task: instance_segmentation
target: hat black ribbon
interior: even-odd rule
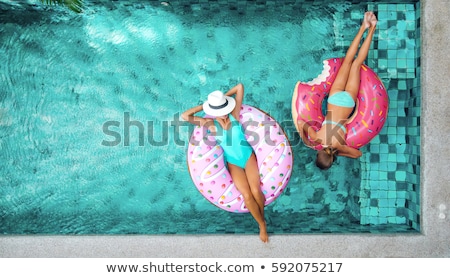
[[[226,99],[225,103],[221,105],[217,106],[214,106],[210,104],[209,103],[209,107],[213,109],[218,109],[216,110],[224,108],[228,105],[228,100]]]

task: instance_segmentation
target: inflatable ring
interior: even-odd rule
[[[266,198],[265,206],[272,203],[283,191],[287,185],[291,175],[293,159],[291,147],[287,138],[280,125],[267,114],[252,106],[242,105],[239,120],[243,126],[246,136],[256,155],[260,172],[261,188]],[[237,189],[225,164],[222,149],[208,132],[207,128],[197,126],[192,133],[188,147],[187,160],[189,171],[192,179],[199,192],[209,201],[218,207],[230,212],[243,213],[248,212],[241,194]]]
[[[360,72],[361,80],[354,113],[349,119],[346,125],[348,131],[346,135],[346,144],[357,149],[369,143],[381,130],[385,122],[387,116],[389,99],[385,88],[382,82],[375,72],[366,65],[362,65]],[[319,130],[325,117],[322,111],[322,102],[329,93],[330,88],[335,79],[344,58],[334,58],[323,61],[324,66],[321,74],[310,82],[297,82],[293,93],[292,102],[292,116],[295,123],[300,119],[310,124],[316,131]],[[320,150],[323,146],[311,142],[313,149]]]

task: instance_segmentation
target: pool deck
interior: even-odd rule
[[[448,121],[450,117],[450,99],[446,83],[441,89],[440,80],[448,80],[450,71],[450,60],[448,56],[448,46],[450,42],[449,0],[421,0],[422,65],[422,96],[421,139],[422,143],[421,156],[421,208],[421,234],[344,234],[272,235],[268,244],[261,243],[256,235],[201,235],[147,236],[143,235],[133,236],[0,236],[0,257],[21,258],[55,258],[60,257],[101,258],[206,258],[327,258],[389,258],[393,257],[410,258],[425,258],[450,257],[450,179],[448,175],[450,160],[450,125]]]

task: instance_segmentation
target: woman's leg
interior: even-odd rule
[[[262,192],[261,188],[261,184],[259,172],[259,168],[257,164],[257,160],[255,155],[253,152],[252,154],[248,161],[246,165],[245,170],[252,194],[258,205],[261,213],[264,217],[264,212],[265,202],[266,200],[264,195]]]
[[[372,12],[365,12],[364,19],[358,32],[354,38],[348,50],[336,77],[330,90],[330,95],[335,93],[341,91],[345,90],[348,79],[353,62],[358,51],[359,45],[362,38],[364,34],[366,29],[370,27],[370,19],[373,14]]]
[[[250,187],[249,182],[247,179],[246,171],[238,166],[232,164],[228,164],[230,173],[234,183],[244,198],[244,202],[251,214],[259,225],[260,233],[260,239],[264,242],[268,242],[268,236],[266,227],[266,223],[263,215],[258,204],[253,195]]]
[[[359,90],[360,84],[360,70],[361,66],[364,62],[367,57],[373,37],[375,30],[377,22],[376,16],[373,13],[369,19],[371,25],[368,33],[358,53],[358,55],[354,61],[351,67],[350,72],[347,83],[345,87],[345,90],[352,95],[353,99],[356,99]]]

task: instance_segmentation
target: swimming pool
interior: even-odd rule
[[[280,198],[266,209],[270,233],[291,233],[416,232],[420,230],[419,178],[420,168],[420,77],[420,7],[417,1],[396,1],[401,4],[363,4],[286,1],[284,6],[272,1],[194,1],[190,4],[172,1],[170,6],[161,5],[159,1],[101,2],[91,1],[83,15],[76,15],[61,8],[50,9],[25,4],[17,6],[1,2],[1,8],[9,11],[0,15],[2,36],[0,73],[4,87],[0,95],[1,106],[0,143],[2,165],[0,183],[1,234],[128,234],[255,233],[257,228],[249,216],[222,212],[207,202],[196,190],[190,179],[185,160],[189,128],[178,121],[179,113],[204,98],[212,90],[241,82],[246,86],[246,102],[268,112],[283,125],[293,147],[295,166],[288,188]],[[364,155],[360,160],[341,159],[329,172],[318,171],[313,164],[312,153],[301,145],[291,121],[290,100],[296,80],[310,80],[320,72],[323,59],[343,55],[360,21],[362,12],[368,8],[378,12],[379,28],[367,62],[384,80],[390,96],[389,119],[382,132],[371,144],[363,149]],[[120,140],[105,131],[105,124],[110,124]],[[341,172],[351,173],[343,178]]]

